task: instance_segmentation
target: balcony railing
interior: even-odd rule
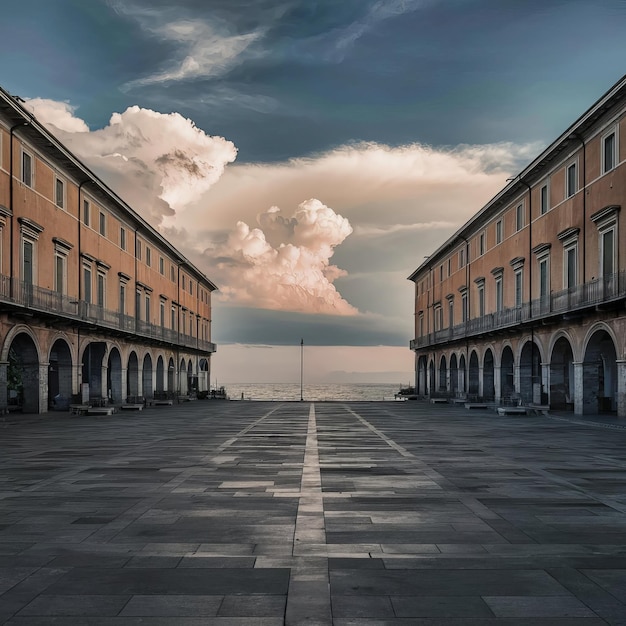
[[[478,335],[542,319],[612,302],[626,297],[626,270],[558,292],[554,292],[543,298],[536,299],[519,307],[508,308],[476,318],[471,319],[461,324],[433,332],[410,341],[410,349],[415,349]]]
[[[164,327],[155,325],[112,310],[33,285],[2,275],[0,279],[0,303],[5,302],[17,307],[62,317],[103,328],[110,329],[155,340],[201,350],[205,352],[216,352],[216,347],[214,343]]]

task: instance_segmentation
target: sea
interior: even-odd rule
[[[328,383],[326,384],[304,384],[302,388],[302,400],[310,401],[394,401],[394,396],[403,385],[397,384],[338,383],[336,384]],[[299,401],[301,397],[301,389],[300,384],[280,383],[224,383],[229,400],[273,401]]]

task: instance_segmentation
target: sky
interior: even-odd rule
[[[299,382],[299,346],[304,339],[307,382],[410,382],[415,362],[407,344],[414,337],[413,284],[406,279],[432,250],[438,247],[620,78],[626,68],[626,0],[177,0],[3,0],[0,27],[0,86],[19,97],[57,137],[220,287],[213,295],[212,337],[219,347],[212,361],[212,379],[227,382]]]

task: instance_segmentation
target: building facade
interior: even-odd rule
[[[621,210],[626,201],[626,80],[625,76],[477,213],[418,267],[409,278],[415,283],[415,335],[410,344],[416,359],[416,390],[419,395],[467,396],[500,403],[511,401],[549,405],[552,409],[571,410],[576,414],[610,412],[626,418],[626,214]]]
[[[209,390],[211,354],[217,350],[211,340],[211,294],[217,287],[71,153],[12,96],[0,88],[0,411],[16,408],[38,414],[74,401],[125,403],[128,397],[168,397]]]

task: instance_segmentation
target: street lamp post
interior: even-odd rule
[[[300,363],[300,401],[303,401],[303,349],[304,343],[302,338],[301,340],[301,345],[300,343],[301,348],[300,355],[301,356]]]

